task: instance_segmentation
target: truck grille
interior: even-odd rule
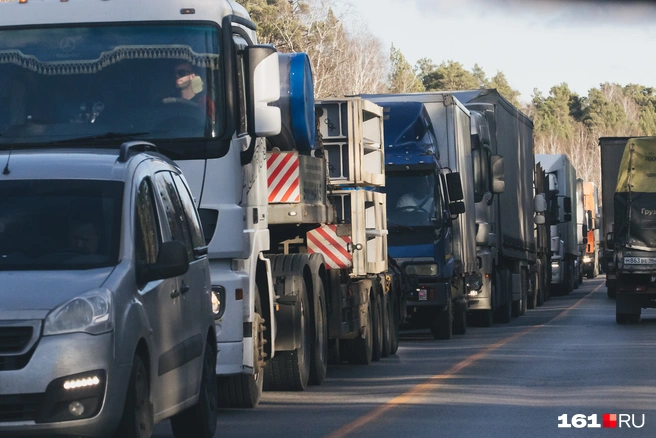
[[[38,410],[43,398],[43,394],[24,394],[20,395],[0,395],[0,423],[5,422],[34,421],[36,420]]]
[[[14,354],[23,351],[30,341],[32,337],[34,328],[32,327],[0,327],[0,355],[5,354]]]

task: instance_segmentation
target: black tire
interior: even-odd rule
[[[371,363],[373,355],[373,304],[371,300],[369,300],[365,333],[364,335],[360,335],[353,339],[348,339],[342,340],[347,351],[348,361],[353,364],[363,365],[367,365]]]
[[[324,265],[324,260],[322,256],[317,254],[313,254],[309,256],[312,276],[313,295],[312,300],[313,341],[312,346],[309,385],[321,385],[327,374],[327,368],[329,360],[329,345],[328,322],[326,294],[323,280],[319,274],[322,270]]]
[[[374,311],[372,320],[374,329],[373,332],[373,342],[372,361],[379,361],[381,358],[383,353],[384,333],[384,321],[382,297],[379,291],[375,289],[371,294],[371,298],[373,301],[373,307]]]
[[[616,299],[616,287],[613,287],[607,286],[607,294],[608,298],[612,299]]]
[[[134,358],[123,413],[120,424],[112,436],[115,438],[148,438],[151,436],[153,427],[153,419],[150,400],[150,387],[148,374],[142,358],[137,354]]]
[[[393,317],[391,309],[390,297],[389,293],[382,295],[383,305],[383,346],[382,357],[385,358],[390,356],[392,348],[392,329]]]
[[[391,345],[390,354],[392,355],[396,354],[398,350],[399,346],[399,342],[400,336],[399,330],[400,325],[399,316],[398,302],[395,295],[390,295],[393,293],[394,289],[388,294],[390,305],[390,313],[391,311],[390,322],[391,326],[390,331],[391,338],[390,347]]]
[[[452,338],[453,332],[453,324],[452,303],[450,299],[448,299],[446,308],[438,312],[431,323],[431,333],[436,340],[448,340]]]
[[[340,339],[333,339],[328,341],[328,364],[333,365],[337,365],[341,363],[341,361],[345,359],[341,352],[342,349],[340,343],[341,345]]]
[[[288,351],[276,352],[275,357],[270,360],[264,371],[264,389],[276,391],[301,391],[306,389],[309,381],[312,345],[312,333],[309,302],[305,283],[300,281],[301,286],[298,292],[300,296],[302,337],[300,347],[292,351]]]
[[[226,408],[253,408],[257,406],[261,398],[263,390],[264,371],[264,367],[260,367],[258,372],[253,375],[248,375],[242,374],[217,378],[217,403],[219,407]],[[255,320],[262,320],[261,299],[259,295],[259,290],[256,286],[254,301]],[[254,350],[254,361],[258,359],[259,354]],[[254,345],[255,350],[260,348],[256,345]]]
[[[216,355],[212,345],[208,342],[205,348],[201,381],[199,391],[199,398],[197,404],[170,418],[172,431],[175,438],[183,438],[191,436],[201,438],[212,438],[216,432],[217,424],[218,389],[217,390],[216,367]]]
[[[589,271],[591,272],[588,272],[586,276],[588,280],[589,279],[593,279],[595,278],[594,271]]]
[[[640,322],[641,316],[640,314],[616,313],[616,314],[616,323],[619,324],[637,324]]]
[[[453,320],[453,326],[452,333],[455,335],[462,335],[466,334],[467,330],[467,311],[466,307],[463,309],[455,312]]]
[[[311,359],[310,364],[310,372],[309,383],[312,385],[320,385],[326,377],[328,361],[328,330],[326,308],[325,295],[322,282],[320,280],[315,284],[314,297],[314,310],[313,314],[314,328]]]

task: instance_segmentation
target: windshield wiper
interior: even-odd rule
[[[388,224],[388,229],[392,227],[395,228],[401,229],[412,232],[417,232],[417,229],[411,226],[404,225],[391,222],[388,221],[387,226]]]
[[[112,140],[116,139],[125,140],[134,140],[138,137],[150,134],[147,132],[123,133],[109,132],[108,133],[97,135],[80,137],[60,140],[52,141],[48,143],[49,145],[71,143],[80,143],[98,140]]]

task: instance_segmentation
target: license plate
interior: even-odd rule
[[[419,301],[427,301],[428,297],[427,294],[427,290],[419,290]]]
[[[627,265],[647,265],[656,264],[656,258],[633,257],[625,257],[624,260],[624,264]]]

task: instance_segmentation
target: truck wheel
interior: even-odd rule
[[[306,389],[309,380],[312,345],[312,333],[309,302],[305,283],[300,281],[301,286],[297,292],[299,296],[301,323],[301,345],[296,349],[292,351],[288,351],[276,352],[274,358],[269,361],[264,373],[264,386],[266,390],[291,391],[301,391]]]
[[[314,323],[315,321],[310,371],[310,378],[309,383],[313,385],[320,385],[323,381],[327,373],[328,355],[328,330],[326,310],[325,295],[322,282],[318,281],[315,285],[314,295]]]
[[[452,333],[456,335],[462,335],[466,334],[467,328],[467,310],[465,305],[464,309],[460,309],[455,312],[453,320],[453,326]],[[458,308],[461,306],[457,306]]]
[[[390,305],[390,315],[389,320],[391,325],[390,330],[391,339],[390,346],[390,354],[393,355],[398,351],[399,345],[399,340],[400,336],[399,329],[400,324],[399,317],[398,301],[397,301],[395,295],[389,299]],[[390,297],[391,291],[388,297]]]
[[[382,297],[378,290],[374,289],[371,298],[374,304],[373,323],[374,330],[373,331],[373,346],[372,361],[378,361],[381,359],[383,352],[384,335],[383,312],[383,308]]]
[[[448,340],[452,338],[453,330],[453,326],[452,303],[450,299],[448,299],[446,308],[438,312],[434,318],[431,325],[431,332],[434,338],[438,340]]]
[[[367,365],[371,363],[373,354],[373,332],[374,328],[373,321],[373,312],[374,310],[372,301],[370,298],[368,306],[366,323],[366,327],[364,331],[364,335],[360,335],[353,339],[341,340],[346,344],[346,348],[348,352],[348,359],[351,364]]]
[[[616,287],[613,287],[607,286],[607,294],[608,298],[613,299],[617,298],[616,297]]]
[[[392,339],[392,333],[391,335],[392,328],[391,326],[393,321],[392,319],[391,306],[390,302],[389,293],[385,294],[382,294],[383,310],[383,346],[382,357],[385,358],[390,356],[392,347],[391,345]]]
[[[134,358],[122,418],[117,430],[112,434],[113,438],[148,438],[152,435],[153,422],[153,418],[150,400],[150,388],[148,374],[142,358],[137,354]]]
[[[589,279],[594,279],[595,277],[594,269],[588,272],[587,273],[586,277]]]
[[[616,314],[616,323],[619,324],[637,324],[640,322],[641,316],[640,314],[616,313]]]
[[[198,402],[193,406],[172,417],[170,421],[173,434],[175,438],[183,438],[191,436],[202,438],[212,438],[216,432],[217,422],[217,398],[216,363],[216,355],[212,345],[208,342],[205,347],[205,353],[203,361],[202,375],[200,385]]]
[[[264,355],[263,334],[266,329],[264,325],[265,321],[262,317],[261,300],[259,294],[259,289],[255,285],[254,310],[254,322],[258,330],[258,336],[254,339],[253,352],[256,366],[253,375],[242,374],[217,378],[218,396],[218,406],[226,408],[253,408],[257,406],[260,400],[263,391],[264,369]]]

